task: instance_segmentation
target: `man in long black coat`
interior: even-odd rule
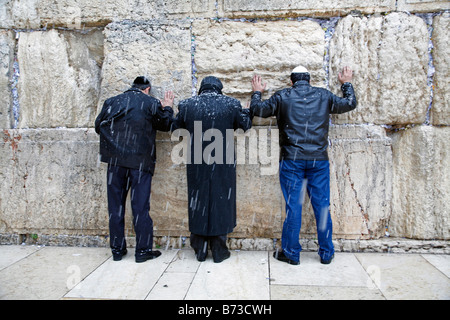
[[[162,106],[160,101],[150,96],[151,84],[145,77],[138,77],[134,82],[132,88],[119,95],[106,100],[100,113],[95,122],[95,130],[100,136],[100,149],[101,161],[108,163],[107,180],[108,208],[109,214],[110,244],[114,261],[120,261],[127,252],[124,230],[125,205],[128,192],[131,188],[131,205],[133,213],[133,221],[136,234],[136,247],[135,258],[138,263],[158,257],[161,253],[152,250],[153,240],[153,222],[149,214],[150,202],[151,182],[155,167],[156,157],[155,139],[157,130],[168,131],[173,120],[173,111],[171,107],[173,103],[173,92],[167,92]]]
[[[190,135],[190,155],[187,166],[189,228],[191,232],[191,245],[194,249],[198,260],[205,261],[207,254],[209,241],[214,261],[217,263],[227,259],[230,255],[226,244],[227,234],[231,233],[236,225],[236,164],[234,152],[234,130],[240,128],[246,130],[251,129],[251,118],[249,109],[242,109],[240,101],[222,94],[223,85],[220,80],[214,77],[207,77],[202,81],[198,96],[182,101],[179,106],[179,112],[174,122],[173,130],[180,128],[187,129]]]

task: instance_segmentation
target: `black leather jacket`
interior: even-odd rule
[[[294,86],[277,92],[269,99],[265,101],[261,101],[261,92],[254,92],[252,96],[251,107],[252,115],[264,118],[272,116],[276,116],[280,135],[281,159],[294,160],[328,160],[328,134],[330,119],[329,114],[340,114],[356,109],[357,102],[352,83],[344,83],[341,88],[344,96],[343,98],[337,96],[325,89],[311,86],[308,81],[301,80],[296,82]]]

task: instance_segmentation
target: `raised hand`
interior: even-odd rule
[[[342,73],[341,71],[338,75],[338,80],[343,84],[347,82],[351,82],[352,80],[353,75],[353,71],[348,67],[347,66],[343,68]]]
[[[163,107],[173,107],[174,99],[175,95],[174,95],[173,91],[166,91],[165,93],[164,100],[161,100],[161,103]]]
[[[267,84],[267,83],[262,84],[262,80],[261,76],[257,75],[255,75],[252,80],[252,88],[253,92],[258,91],[262,93],[265,91]]]

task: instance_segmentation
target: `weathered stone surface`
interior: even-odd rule
[[[100,30],[95,30],[85,33],[50,30],[51,31],[25,32],[20,33],[18,52],[18,58],[20,71],[19,88],[20,117],[19,128],[78,127],[90,127],[96,116],[98,98],[100,87],[100,78],[103,50],[103,37]]]
[[[392,161],[391,140],[387,138],[383,128],[376,126],[333,126],[330,131],[330,147],[329,151],[330,163],[331,212],[333,223],[333,233],[336,238],[359,239],[366,239],[377,238],[384,235],[384,229],[391,213],[392,185]],[[312,208],[308,200],[305,206],[306,208],[302,224],[302,233],[315,236],[316,232],[315,220]]]
[[[104,236],[108,234],[108,218],[106,196],[106,165],[98,162],[98,137],[92,129],[24,129],[18,130],[6,130],[1,133],[0,148],[3,169],[0,175],[0,233],[83,236]],[[383,129],[375,126],[334,126],[331,135],[331,173],[332,213],[335,237],[354,239],[375,238],[381,235],[390,213],[391,185],[390,178],[391,164],[390,140],[385,137]],[[237,166],[237,195],[238,225],[230,237],[243,238],[280,238],[284,213],[282,195],[276,170],[269,175],[260,169],[267,167],[259,154],[257,164],[251,164],[249,160]],[[154,222],[156,236],[180,237],[189,235],[187,210],[188,204],[185,165],[175,165],[171,159],[172,148],[178,143],[170,141],[169,134],[159,134],[157,141],[157,165],[152,184],[151,207],[150,214]],[[315,236],[315,221],[310,207],[305,208],[301,238]],[[131,219],[131,209],[128,201],[126,216],[126,235],[134,235]],[[254,130],[266,130],[266,128],[260,127]]]
[[[391,212],[392,186],[392,160],[391,143],[380,126],[333,126],[330,133],[331,187],[331,208],[335,238],[362,239],[378,238],[384,234],[385,226]],[[244,161],[237,165],[237,226],[230,237],[239,238],[280,238],[284,219],[284,201],[281,191],[277,171],[261,171],[268,166],[261,164],[261,156],[258,149],[256,164],[249,157],[250,142],[247,137],[246,147],[247,151]],[[171,159],[171,150],[179,142],[170,142],[169,134],[159,134],[157,145],[157,166],[152,183],[151,214],[155,224],[155,235],[175,237],[174,241],[180,241],[177,237],[189,235],[188,224],[188,203],[185,165],[174,164]],[[315,220],[308,200],[304,210],[301,237],[316,237]],[[254,127],[257,141],[264,136],[258,133],[266,127]]]
[[[272,237],[274,232],[281,232],[281,191],[277,176],[278,160],[275,170],[272,175],[261,175],[261,169],[268,166],[259,164],[258,159],[254,165],[246,158],[242,163],[237,165],[237,226],[231,236],[244,238],[250,235],[257,237]],[[151,210],[151,215],[155,222],[155,234],[174,236],[189,235],[188,224],[188,201],[186,175],[186,167],[182,164],[174,164],[171,159],[172,148],[178,144],[178,140],[171,142],[168,134],[159,134],[157,144],[157,154],[158,158],[156,171],[152,181]],[[274,156],[278,159],[278,155]]]
[[[171,159],[172,147],[177,143],[171,143],[170,133],[158,133],[157,142],[157,162],[155,172],[152,181],[151,204],[150,214],[154,222],[154,230],[156,236],[164,236],[177,237],[182,235],[189,236],[188,227],[188,199],[186,173],[186,169],[185,165],[174,164]],[[127,211],[130,212],[130,206]]]
[[[354,71],[354,78],[353,82],[359,103],[357,111],[334,117],[336,123],[408,124],[413,123],[421,124],[425,122],[427,110],[430,99],[430,89],[427,84],[428,64],[428,49],[429,37],[426,23],[420,17],[399,13],[392,13],[386,16],[358,17],[348,16],[339,21],[330,44],[330,80],[331,86],[337,94],[340,88],[337,75],[344,66],[350,66]]]
[[[104,26],[113,21],[118,21],[127,19],[134,20],[158,19],[165,18],[176,18],[204,16],[215,16],[215,1],[211,0],[187,0],[183,1],[169,0],[126,0],[122,1],[108,0],[29,0],[25,1],[21,0],[0,0],[0,28],[28,28],[35,29],[43,27],[66,27],[72,29],[81,29],[92,26]]]
[[[168,0],[128,0],[118,2],[114,0],[60,0],[57,4],[49,5],[52,0],[41,0],[40,9],[41,24],[52,24],[78,28],[85,26],[98,25],[104,25],[109,22],[128,19],[133,20],[141,20],[166,18],[170,16],[174,18],[184,16],[196,16],[200,14],[206,14],[213,15],[214,4],[209,0],[190,0],[184,1]]]
[[[54,130],[3,130],[0,134],[0,155],[2,169],[0,173],[0,232],[25,234],[30,233],[42,234],[91,235],[101,235],[108,231],[108,220],[105,188],[106,174],[98,165],[98,138],[93,130],[79,129]]]
[[[450,156],[448,146],[448,139],[450,131],[448,127],[417,126],[411,129],[399,132],[393,136],[393,157],[394,161],[393,180],[393,209],[389,224],[389,231],[392,236],[416,239],[450,239],[450,208],[448,199],[450,199],[450,174],[449,170]]]
[[[290,73],[298,65],[305,65],[312,72],[312,84],[324,87],[325,72],[323,68],[323,55],[325,48],[324,32],[318,23],[309,20],[301,21],[277,21],[249,23],[225,21],[221,23],[209,20],[202,20],[193,22],[193,33],[195,37],[195,63],[197,68],[198,90],[202,79],[207,76],[214,75],[221,79],[224,85],[224,93],[238,99],[244,104],[249,101],[252,93],[251,80],[254,74],[260,74],[267,83],[267,95],[271,95],[277,91],[290,85]],[[270,120],[262,120],[256,117],[255,124],[269,124]]]
[[[137,76],[146,75],[152,84],[152,95],[158,98],[163,98],[165,90],[173,90],[176,96],[176,103],[180,100],[190,96],[192,84],[191,77],[191,55],[190,22],[177,22],[137,21],[139,22],[124,21],[110,24],[105,28],[105,59],[102,72],[101,94],[99,104],[99,110],[107,98],[121,93],[129,88]]]
[[[193,22],[193,31],[196,46],[195,61],[198,73],[198,87],[203,78],[208,75],[218,76],[224,83],[224,93],[234,97],[249,100],[251,95],[251,79],[255,73],[261,74],[268,83],[269,94],[288,86],[292,69],[301,64],[305,66],[311,71],[314,83],[323,86],[325,74],[323,67],[323,54],[325,47],[324,32],[318,23],[309,20],[301,21],[278,21],[250,23],[225,21],[221,23],[209,20],[201,20]]]
[[[277,90],[290,86],[290,71],[300,63],[311,69],[313,85],[330,88],[340,95],[337,73],[347,64],[355,70],[354,83],[360,104],[354,112],[334,117],[330,133],[331,201],[335,243],[343,246],[343,250],[374,250],[363,239],[377,239],[383,235],[387,225],[392,236],[420,239],[449,239],[449,198],[448,149],[447,145],[449,112],[449,24],[449,1],[427,0],[312,1],[196,0],[185,1],[163,0],[127,0],[120,2],[109,0],[0,0],[0,83],[0,130],[0,161],[0,237],[37,234],[40,240],[50,244],[79,243],[83,245],[107,244],[108,224],[106,202],[106,165],[97,163],[98,137],[90,128],[104,100],[127,89],[137,75],[147,75],[153,83],[153,95],[160,99],[166,89],[175,90],[176,103],[192,94],[205,76],[214,75],[223,80],[226,94],[241,100],[243,105],[250,100],[252,75],[259,73],[268,84],[267,98]],[[285,211],[277,174],[257,153],[256,164],[247,160],[237,166],[238,225],[230,241],[236,249],[252,248],[271,249],[271,238],[280,238]],[[174,144],[168,134],[158,134],[158,162],[152,186],[151,211],[158,245],[180,244],[188,234],[186,177],[185,166],[172,163],[171,154]],[[315,221],[310,204],[306,199],[301,236],[305,250],[317,250]],[[11,97],[13,61],[16,55],[20,69],[18,89],[19,130],[10,129],[14,121]],[[434,126],[418,126],[386,136],[382,125],[424,124],[428,120]],[[126,233],[132,245],[134,232],[131,220],[131,207],[127,204]],[[276,130],[276,120],[254,121],[271,127],[254,127],[257,132]],[[401,250],[380,239],[382,250]],[[434,47],[430,60],[430,31]],[[264,18],[255,20],[239,20],[233,18]],[[16,52],[15,31],[19,35]],[[435,88],[431,99],[431,79]],[[59,128],[50,130],[26,128]],[[29,235],[25,241],[35,241]],[[335,17],[329,20],[315,18]]]
[[[433,58],[435,68],[434,81],[434,94],[431,116],[433,125],[450,125],[450,67],[450,44],[449,40],[450,36],[450,13],[444,13],[435,17],[433,24],[434,29],[432,38],[434,43]]]
[[[300,0],[302,1],[284,0],[225,0],[223,9],[225,16],[236,17],[270,17],[306,15],[313,16],[334,16],[347,14],[353,10],[358,10],[367,14],[378,12],[394,11],[396,3],[394,0],[375,0],[363,1],[351,0],[339,1],[335,0],[317,1]]]
[[[38,5],[41,0],[29,0],[25,1],[15,0],[0,0],[0,28],[6,28],[10,29],[17,28],[39,28],[40,22],[38,10]]]
[[[445,0],[397,0],[397,11],[420,12],[430,12],[444,10],[450,10],[450,5],[449,1]]]
[[[15,43],[13,39],[13,32],[9,31],[0,31],[0,129],[8,129],[12,127],[12,119],[11,115],[12,101],[10,81],[13,71],[14,47]]]

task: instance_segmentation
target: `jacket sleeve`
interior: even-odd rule
[[[279,102],[280,97],[277,93],[269,99],[265,101],[261,101],[261,92],[255,91],[252,96],[250,109],[252,117],[255,116],[265,118],[276,115],[277,113]]]
[[[345,113],[351,111],[355,109],[357,105],[357,101],[354,89],[351,83],[347,82],[342,85],[341,89],[343,93],[343,98],[337,96],[333,94],[332,95],[331,103],[330,108],[330,114],[340,114]]]
[[[178,129],[182,128],[186,128],[185,118],[186,116],[186,108],[183,102],[179,104],[178,109],[179,111],[175,117],[172,123],[170,130],[172,132]]]
[[[250,109],[242,109],[242,106],[239,104],[238,108],[236,108],[237,110],[234,123],[234,129],[242,129],[245,131],[249,130],[252,126],[252,120],[251,113]]]
[[[103,107],[100,113],[97,117],[95,121],[95,130],[97,134],[100,134],[100,128],[101,124],[105,119],[108,107],[109,107],[108,100],[106,100],[103,105]]]
[[[171,126],[174,119],[173,118],[173,109],[170,107],[163,107],[161,103],[158,100],[156,107],[156,112],[153,117],[152,119],[154,128],[160,131],[164,131],[165,132],[170,131]]]

